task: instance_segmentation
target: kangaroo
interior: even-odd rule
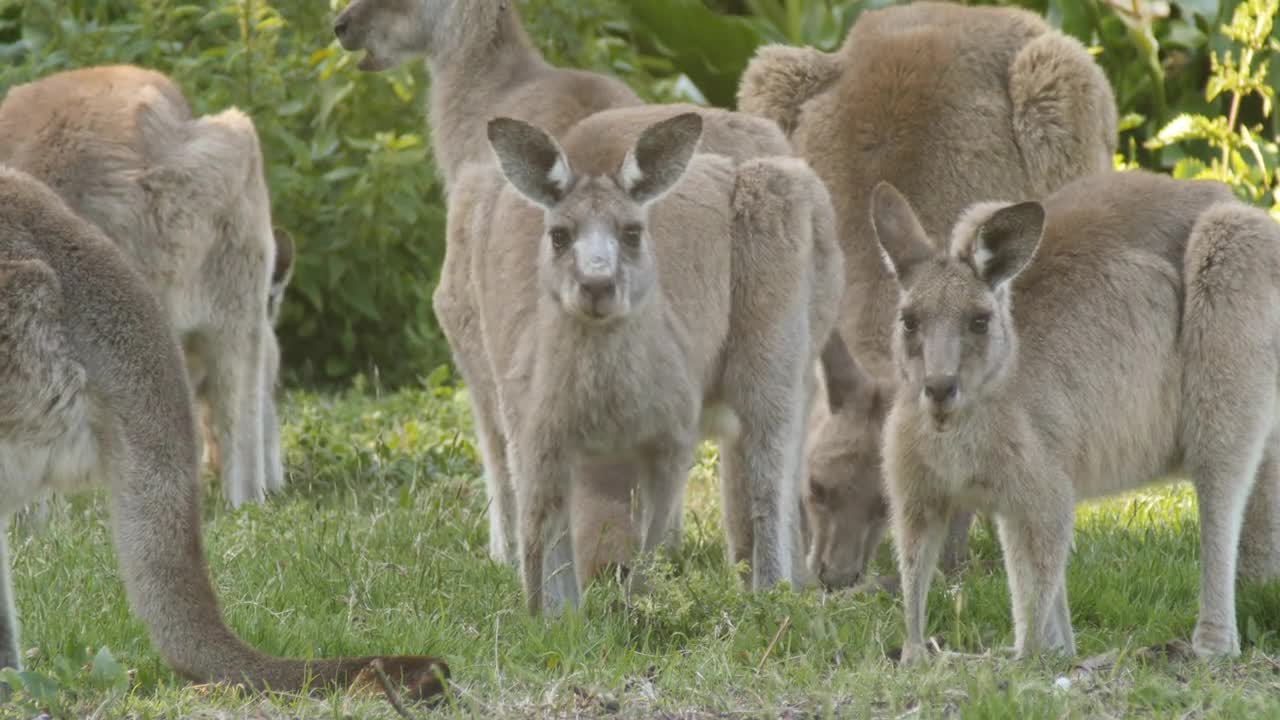
[[[1024,10],[919,2],[862,13],[836,53],[779,45],[761,46],[743,74],[738,93],[738,109],[774,120],[831,190],[847,265],[847,286],[839,319],[840,333],[822,355],[822,393],[810,419],[804,500],[812,531],[807,562],[824,585],[839,588],[860,582],[889,524],[881,470],[880,436],[895,384],[889,344],[899,289],[882,264],[867,215],[868,198],[877,181],[890,181],[913,199],[926,232],[943,234],[973,201],[1041,197],[1072,179],[1110,168],[1116,142],[1116,103],[1105,76],[1078,42],[1050,29],[1041,18]],[[953,520],[943,567],[954,572],[966,558],[970,514],[961,512]]]
[[[498,424],[497,381],[491,374],[471,292],[474,282],[470,250],[490,227],[493,199],[505,183],[500,173],[492,172],[493,156],[484,130],[486,121],[499,115],[531,123],[559,139],[582,119],[604,110],[642,106],[643,102],[626,84],[609,76],[549,65],[528,40],[514,2],[507,0],[354,0],[335,18],[334,31],[344,50],[366,52],[358,67],[371,73],[394,67],[416,56],[425,55],[432,80],[429,115],[434,155],[442,172],[448,198],[448,249],[432,303],[456,364],[471,393],[477,435],[490,501],[490,554],[496,561],[516,563],[513,489],[505,459],[507,439]],[[591,471],[596,475],[582,480],[572,498],[572,530],[582,541],[575,544],[578,572],[590,577],[611,564],[626,564],[639,539],[628,512],[639,481],[627,463],[602,463],[576,467],[575,476]],[[750,117],[700,108],[707,126],[703,149],[740,159],[792,154],[793,150],[776,128]],[[652,122],[691,109],[691,105],[648,109]],[[680,538],[680,515],[676,513],[671,530],[672,544]]]
[[[1219,182],[1181,181],[1142,171],[1098,175],[1077,180],[1039,202],[976,204],[960,218],[947,243],[933,244],[905,198],[888,183],[878,184],[871,197],[871,216],[877,239],[903,289],[893,343],[899,385],[884,431],[885,472],[902,583],[907,636],[902,658],[911,662],[924,656],[925,600],[950,511],[961,506],[995,515],[1009,580],[1016,651],[1020,658],[1050,650],[1075,654],[1065,582],[1076,502],[1119,492],[1186,470],[1196,487],[1201,529],[1200,612],[1191,643],[1198,656],[1239,655],[1234,595],[1241,521],[1256,477],[1280,456],[1276,418],[1280,336],[1280,227],[1263,212],[1237,202]]]
[[[284,482],[274,398],[279,353],[272,324],[292,270],[293,245],[286,232],[272,232],[269,201],[258,138],[251,120],[236,109],[196,119],[179,89],[163,74],[132,66],[104,66],[58,73],[11,89],[0,107],[0,161],[33,174],[61,195],[74,211],[97,225],[125,251],[160,300],[183,343],[200,399],[209,411],[211,433],[221,451],[220,474],[224,496],[232,507],[263,500],[267,491],[281,490]]]
[[[195,421],[178,342],[156,297],[119,248],[101,230],[72,211],[60,196],[26,173],[0,166],[0,337],[0,471],[3,519],[45,490],[69,491],[88,482],[102,482],[110,488],[115,543],[130,605],[144,623],[157,650],[178,673],[197,681],[243,684],[256,689],[300,691],[313,679],[317,688],[349,685],[377,657],[301,660],[270,657],[247,646],[225,625],[209,578],[201,543]],[[382,657],[387,669],[403,677],[414,697],[439,693],[449,668],[435,657]],[[0,560],[0,666],[22,668],[6,552]]]
[[[575,462],[624,459],[640,470],[642,549],[648,551],[664,538],[704,424],[731,432],[723,441],[722,470],[731,549],[750,548],[751,586],[760,589],[791,578],[792,545],[799,538],[794,491],[810,388],[807,370],[832,327],[843,272],[825,189],[803,162],[789,157],[737,163],[721,155],[694,154],[703,132],[703,116],[689,111],[651,123],[650,112],[609,111],[586,119],[565,136],[563,148],[545,131],[518,120],[492,119],[487,132],[510,190],[499,197],[498,225],[484,236],[476,293],[484,337],[495,369],[519,516],[519,553],[529,610],[554,612],[578,602],[578,586],[562,568],[574,562],[567,510],[574,485],[566,481]]]

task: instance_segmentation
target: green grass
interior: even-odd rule
[[[1080,509],[1068,583],[1081,658],[1119,649],[1118,663],[1091,671],[1073,671],[1069,660],[946,659],[922,670],[900,670],[884,656],[902,640],[901,608],[890,596],[779,591],[750,595],[740,592],[725,560],[711,450],[705,451],[691,478],[684,549],[665,562],[652,594],[627,604],[617,586],[592,587],[581,610],[549,622],[525,614],[515,572],[487,559],[485,498],[464,395],[439,387],[379,396],[358,387],[337,397],[292,393],[284,406],[290,487],[267,506],[228,511],[210,484],[205,505],[207,553],[229,623],[251,644],[279,654],[432,653],[450,660],[457,691],[434,715],[482,716],[765,717],[1278,717],[1280,708],[1280,586],[1242,586],[1238,608],[1247,651],[1239,661],[1214,663],[1143,658],[1138,648],[1190,635],[1195,620],[1198,545],[1193,493],[1184,485],[1164,487]],[[383,697],[265,698],[185,684],[164,666],[126,606],[107,530],[103,495],[89,492],[57,506],[43,532],[11,531],[17,600],[30,662],[26,676],[6,675],[18,690],[0,716],[29,718],[43,710],[56,717],[397,717]],[[960,585],[936,584],[930,603],[930,631],[956,650],[975,652],[1012,643],[1006,584],[996,541],[984,525],[974,533],[971,566]],[[887,544],[877,561],[881,572],[892,571]],[[1054,688],[1065,675],[1071,687]]]

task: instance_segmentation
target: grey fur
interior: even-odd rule
[[[643,550],[650,551],[666,537],[703,424],[715,413],[730,415],[735,436],[723,438],[723,471],[731,549],[751,566],[753,588],[793,579],[793,546],[798,537],[794,485],[811,387],[805,372],[832,326],[842,274],[825,188],[801,161],[784,157],[743,162],[705,153],[691,155],[701,113],[675,113],[671,107],[603,112],[580,123],[562,141],[573,188],[563,199],[539,212],[510,190],[497,194],[493,228],[475,234],[474,296],[506,434],[516,502],[524,583],[531,610],[553,611],[578,600],[568,509],[576,486],[567,479],[575,463],[624,461],[640,469],[638,509]],[[521,160],[519,146],[497,142],[503,168],[544,167],[545,163]],[[602,272],[612,280],[598,294],[583,288]],[[526,154],[541,156],[550,139],[533,140]],[[482,197],[496,190],[481,173]],[[570,232],[557,244],[560,227]]]
[[[220,681],[283,691],[349,685],[375,657],[302,661],[267,656],[245,645],[224,623],[208,574],[201,541],[196,426],[178,343],[155,296],[118,247],[95,226],[74,213],[58,195],[29,175],[0,165],[0,389],[0,519],[8,516],[43,492],[71,490],[90,482],[104,483],[110,491],[114,541],[129,604],[147,628],[155,648],[178,673],[202,682]],[[404,678],[414,698],[440,692],[447,666],[431,657],[387,657],[388,669]],[[0,659],[8,666],[21,668],[15,613],[7,603],[0,621]]]
[[[846,586],[860,581],[887,525],[880,464],[881,423],[894,387],[889,342],[899,290],[880,258],[868,212],[872,187],[887,179],[912,199],[924,229],[934,235],[947,231],[971,202],[994,199],[1013,201],[1042,196],[1074,178],[1109,168],[1116,141],[1116,106],[1105,76],[1078,42],[1050,29],[1040,17],[1019,9],[963,6],[951,3],[917,2],[862,13],[836,53],[774,45],[761,47],[743,75],[738,94],[739,109],[774,119],[830,189],[846,260],[847,286],[838,325],[851,353],[830,355],[845,366],[824,371],[857,385],[851,400],[834,413],[827,402],[817,403],[810,424],[805,501],[812,531],[808,563],[827,585]],[[955,517],[945,565],[952,571],[967,557],[968,513]],[[845,357],[857,360],[857,369],[850,369]]]
[[[185,347],[191,384],[209,412],[209,429],[219,451],[222,492],[232,506],[260,500],[284,484],[274,397],[280,355],[272,325],[292,269],[293,244],[288,234],[271,228],[270,204],[257,135],[249,118],[234,108],[210,117],[194,118],[179,89],[162,74],[132,66],[103,66],[58,73],[11,89],[0,108],[0,160],[46,181],[76,212],[97,225],[124,250],[159,298]]]
[[[925,599],[950,512],[961,507],[995,515],[1008,573],[1017,652],[1021,657],[1049,650],[1075,654],[1065,583],[1076,502],[1124,491],[1186,470],[1197,490],[1201,530],[1200,614],[1191,643],[1201,656],[1239,654],[1234,595],[1241,524],[1255,479],[1280,453],[1275,439],[1280,353],[1280,227],[1262,211],[1239,203],[1220,183],[1179,181],[1142,171],[1084,177],[1035,204],[978,203],[962,216],[946,245],[921,264],[900,252],[905,246],[933,243],[922,234],[910,239],[881,234],[882,245],[896,267],[906,272],[894,347],[899,387],[884,433],[885,468],[903,586],[907,633],[904,661],[922,658]],[[917,233],[891,218],[913,213],[903,196],[883,184],[875,191],[876,228]]]

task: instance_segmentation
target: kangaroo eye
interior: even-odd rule
[[[570,245],[571,237],[568,229],[561,227],[553,227],[549,232],[550,237],[553,249],[558,252],[563,251]]]
[[[913,316],[903,314],[900,320],[903,329],[906,334],[914,334],[919,328],[918,320]]]
[[[623,229],[622,240],[628,247],[635,248],[640,245],[643,235],[643,227],[639,225],[628,225]]]
[[[989,328],[990,316],[988,315],[980,315],[972,319],[970,323],[970,329],[973,333],[981,335],[987,333]]]

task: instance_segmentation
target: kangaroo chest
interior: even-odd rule
[[[604,347],[580,346],[569,371],[560,383],[567,430],[581,451],[597,456],[624,453],[673,435],[695,432],[700,406],[700,394],[680,357],[663,343],[656,342],[642,346]]]

